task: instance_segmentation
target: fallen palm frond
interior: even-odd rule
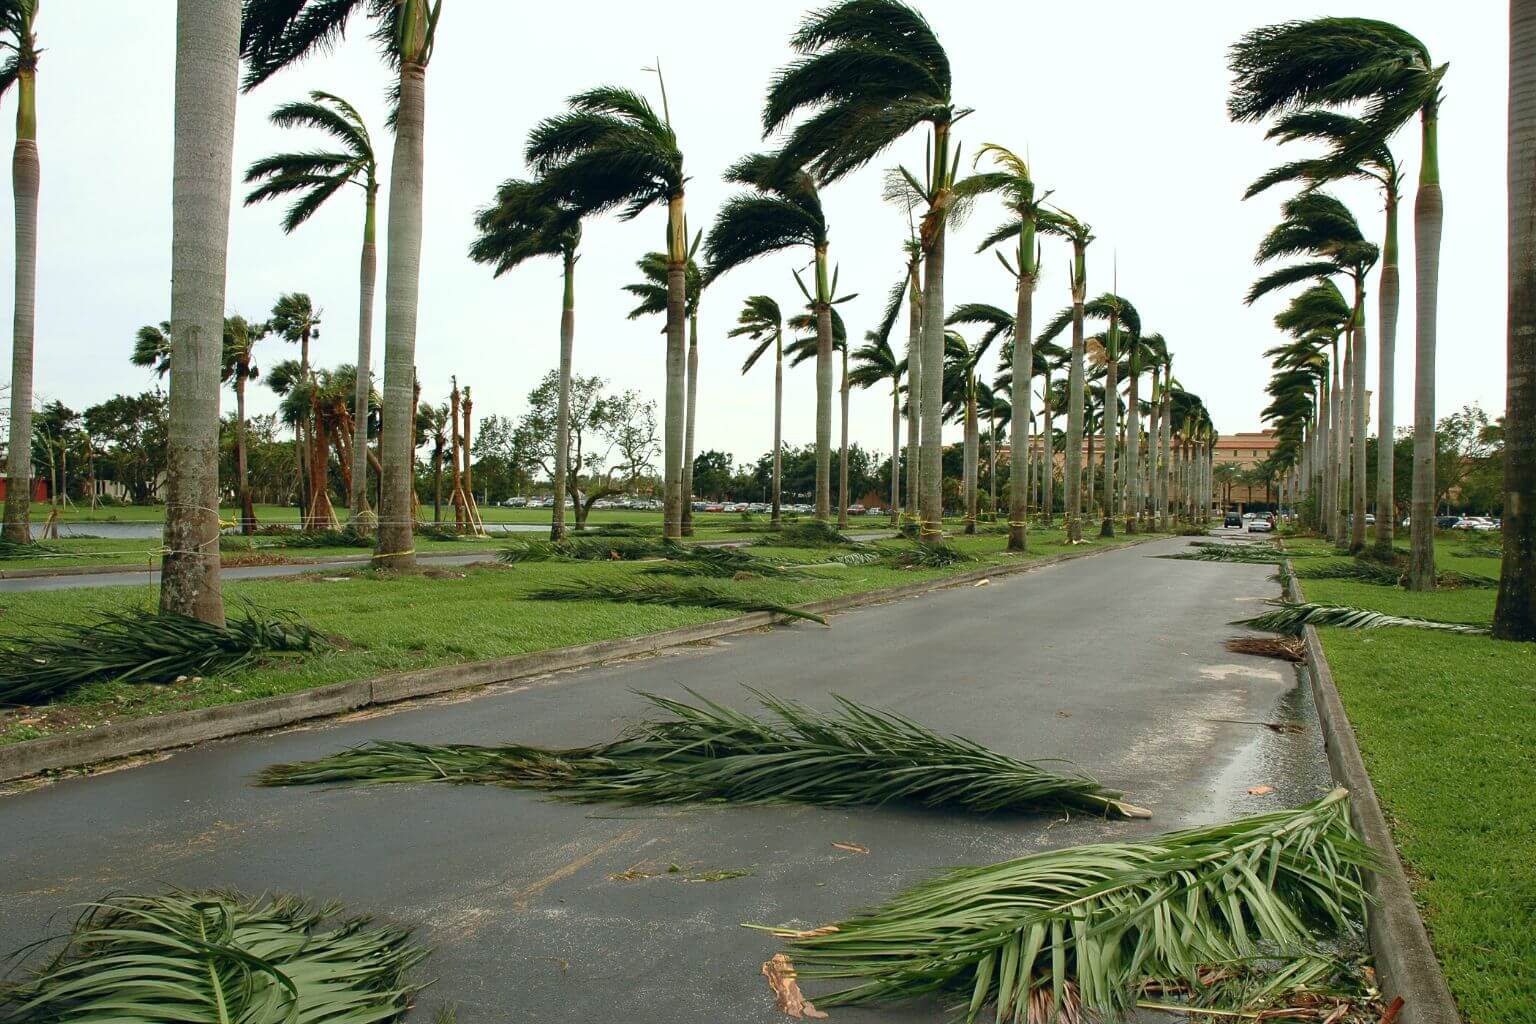
[[[1252,541],[1205,539],[1190,541],[1188,546],[1206,548],[1222,548],[1241,547],[1248,550],[1279,551],[1280,549],[1276,544],[1270,541]]]
[[[781,578],[802,577],[806,575],[796,566],[790,566],[754,555],[738,547],[725,547],[679,546],[668,555],[667,561],[643,569],[646,573],[730,578],[744,574],[762,576],[775,575]]]
[[[951,543],[941,541],[937,543],[914,543],[904,547],[889,556],[888,561],[894,567],[904,569],[929,569],[944,568],[961,563],[976,561],[975,556],[963,551]]]
[[[576,532],[575,537],[611,537],[615,536],[638,537],[650,537],[659,536],[660,531],[659,527],[649,524],[625,522],[612,522],[582,527]]]
[[[811,621],[827,626],[825,618],[817,614],[796,609],[790,606],[734,591],[721,584],[704,579],[682,582],[658,579],[631,579],[627,580],[580,580],[557,584],[534,591],[527,596],[532,600],[555,601],[599,601],[721,609],[745,612],[768,612]]]
[[[763,720],[698,697],[697,705],[642,694],[670,717],[641,721],[612,743],[560,751],[519,745],[496,747],[379,742],[316,761],[270,767],[260,776],[262,785],[446,781],[544,789],[571,800],[664,803],[722,800],[739,803],[791,802],[835,806],[902,803],[985,812],[1068,807],[1127,817],[1148,816],[1084,775],[1056,773],[986,748],[967,739],[940,734],[893,712],[869,709],[837,696],[837,711],[822,712],[748,688],[770,715]]]
[[[507,563],[560,560],[614,561],[631,560],[669,556],[684,547],[674,541],[654,538],[621,536],[605,537],[587,537],[575,536],[555,542],[543,540],[521,540],[509,544],[498,553],[498,560]]]
[[[31,558],[42,558],[65,557],[69,554],[48,545],[35,542],[25,543],[8,540],[0,539],[0,560]]]
[[[1076,1020],[1079,1014],[1117,1014],[1129,1007],[1148,980],[1177,980],[1198,994],[1202,967],[1274,957],[1286,959],[1310,953],[1335,933],[1357,928],[1367,901],[1360,876],[1373,859],[1349,825],[1347,794],[1341,789],[1306,807],[1159,836],[1143,842],[1089,845],[1030,855],[1000,864],[954,870],[900,894],[883,906],[842,923],[809,930],[765,929],[791,941],[790,955],[801,978],[854,980],[853,986],[816,998],[821,1005],[900,1001],[946,993],[969,999],[965,1021],[975,1021],[984,1006],[994,1006],[997,1021]]]
[[[1294,570],[1294,576],[1305,579],[1345,579],[1367,584],[1386,586],[1398,586],[1404,571],[1392,565],[1358,560],[1331,560],[1320,564],[1302,566]]]
[[[754,541],[754,545],[810,548],[854,545],[854,541],[839,532],[830,524],[816,519],[804,522],[786,523],[779,530],[765,534]]]
[[[316,906],[289,896],[247,897],[228,892],[174,892],[163,896],[114,896],[89,906],[67,937],[66,946],[31,978],[0,994],[0,1021],[84,1024],[149,1024],[166,1021],[254,1024],[366,1024],[401,1020],[420,986],[407,981],[406,973],[424,959],[428,951],[412,942],[408,929],[375,926],[366,918],[339,919],[337,905]]]
[[[256,534],[264,538],[263,546],[300,549],[328,547],[373,547],[374,537],[350,526],[332,530],[313,530],[303,531],[287,527],[273,526],[259,529]],[[238,537],[221,538],[221,548],[226,540],[231,541],[231,549],[250,546],[249,541]]]
[[[1199,1017],[1203,1008],[1209,1016],[1235,1016],[1258,1020],[1307,1020],[1330,1024],[1380,1024],[1385,1020],[1373,970],[1360,959],[1316,952],[1277,962],[1242,962],[1202,968],[1193,985],[1175,981],[1148,981],[1144,985],[1136,1007]]]
[[[47,625],[7,637],[0,645],[0,705],[31,704],[52,699],[89,683],[107,681],[138,683],[167,683],[181,676],[196,676],[237,671],[272,655],[313,653],[332,647],[327,637],[290,613],[268,613],[249,606],[221,627],[183,616],[136,608],[104,611],[86,622]]]
[[[472,533],[461,532],[456,526],[452,526],[445,523],[417,523],[413,529],[413,535],[418,538],[442,541],[462,541],[476,538],[476,534]]]
[[[1499,587],[1499,580],[1480,574],[1466,573],[1454,570],[1442,570],[1436,574],[1437,585],[1450,589],[1491,589]]]
[[[1227,639],[1224,645],[1229,652],[1275,658],[1297,663],[1305,661],[1305,648],[1299,637],[1260,637],[1240,636]]]
[[[884,556],[880,550],[867,550],[863,551],[853,551],[842,554],[829,556],[823,560],[824,563],[837,564],[850,567],[874,564],[880,562]]]
[[[1391,615],[1366,609],[1313,603],[1294,603],[1279,600],[1267,602],[1278,606],[1276,610],[1252,618],[1231,622],[1252,629],[1300,636],[1305,625],[1328,626],[1352,630],[1403,627],[1437,630],[1465,634],[1488,634],[1489,627],[1468,624]]]
[[[1151,556],[1164,559],[1259,564],[1278,564],[1287,557],[1287,553],[1271,548],[1262,548],[1255,550],[1241,544],[1218,544],[1210,546],[1202,546],[1189,550],[1174,553]]]

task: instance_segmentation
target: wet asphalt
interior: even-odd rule
[[[0,951],[64,929],[76,904],[112,892],[212,886],[291,891],[411,925],[436,949],[427,971],[435,979],[411,1017],[424,1022],[443,1003],[458,1004],[460,1024],[518,1021],[781,1022],[759,968],[778,945],[740,923],[816,925],[847,915],[939,870],[1083,842],[1123,839],[1301,803],[1330,786],[1311,700],[1288,664],[1226,652],[1229,620],[1255,614],[1276,589],[1269,566],[1158,560],[1186,543],[1172,539],[837,615],[830,629],[802,622],[684,650],[263,736],[213,743],[140,766],[0,795]],[[562,804],[510,789],[431,785],[320,789],[257,789],[248,780],[266,764],[318,756],[371,739],[572,745],[608,738],[643,707],[631,689],[679,695],[683,686],[738,704],[743,683],[826,706],[829,691],[883,706],[1026,758],[1066,758],[1155,812],[1151,822],[1117,822],[1057,815],[976,817],[909,810],[697,807],[656,809]],[[897,1008],[833,1010],[834,1020],[915,1022],[940,1019],[938,1003]],[[1286,733],[1225,720],[1290,723]],[[711,872],[751,872],[723,881],[691,880]]]

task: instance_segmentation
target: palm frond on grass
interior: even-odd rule
[[[786,524],[776,531],[769,532],[754,541],[754,545],[815,548],[820,547],[849,546],[857,543],[839,532],[830,524],[817,520]]]
[[[888,550],[886,561],[895,568],[906,569],[935,569],[978,560],[975,556],[963,551],[953,544],[941,541],[933,544],[911,543],[893,551]]]
[[[1245,546],[1238,544],[1226,544],[1199,548],[1175,553],[1156,555],[1151,557],[1175,560],[1185,560],[1253,564],[1279,564],[1287,557],[1285,552],[1273,549],[1250,550]]]
[[[756,556],[739,548],[723,548],[694,546],[675,551],[664,561],[646,567],[642,572],[655,575],[699,576],[723,578],[734,578],[740,576],[773,576],[779,578],[803,578],[807,576],[800,568]]]
[[[303,531],[284,526],[270,526],[258,530],[256,535],[264,539],[260,546],[299,549],[329,547],[373,547],[374,540],[371,535],[351,527],[344,527],[333,530],[315,530]],[[248,538],[233,536],[220,536],[220,549],[239,550],[252,546]]]
[[[1403,574],[1402,570],[1387,564],[1355,560],[1332,560],[1321,564],[1307,565],[1294,569],[1293,576],[1304,579],[1345,579],[1367,584],[1385,586],[1398,586]]]
[[[0,539],[0,560],[7,560],[29,558],[43,558],[66,557],[68,553],[48,545],[35,542],[24,543]]]
[[[1299,663],[1305,660],[1305,648],[1298,637],[1259,637],[1241,636],[1227,639],[1224,645],[1226,650],[1236,653],[1275,658],[1295,663]]]
[[[130,1024],[169,1021],[237,1022],[243,1024],[372,1024],[402,1019],[419,987],[405,976],[428,955],[406,929],[375,926],[365,917],[340,919],[337,905],[316,906],[291,896],[246,897],[232,892],[176,892],[162,896],[115,896],[89,906],[67,937],[65,945],[35,976],[0,994],[0,1021],[84,1024]]]
[[[608,561],[633,560],[670,556],[684,547],[674,541],[640,536],[617,536],[595,537],[573,536],[554,542],[542,540],[520,540],[509,544],[498,553],[498,560],[505,563],[533,561],[569,560]]]
[[[910,804],[988,812],[1070,807],[1108,815],[1143,817],[1147,814],[1085,776],[1059,773],[995,752],[967,739],[940,734],[893,712],[874,710],[836,696],[837,711],[824,712],[748,688],[769,715],[764,720],[697,696],[695,705],[642,693],[668,717],[641,721],[610,744],[559,750],[517,745],[496,747],[378,742],[315,761],[272,766],[259,779],[264,786],[334,783],[442,782],[492,784],[546,790],[569,800],[667,804],[716,800],[738,803],[790,802],[831,806]]]
[[[1247,550],[1266,551],[1277,551],[1282,550],[1275,543],[1268,541],[1236,541],[1211,539],[1191,540],[1188,547],[1229,549],[1235,547],[1241,547]]]
[[[230,617],[224,626],[211,625],[189,617],[157,613],[141,608],[105,611],[84,622],[43,625],[9,637],[0,646],[0,705],[33,704],[55,698],[92,682],[113,681],[136,683],[167,683],[179,677],[234,672],[271,656],[315,653],[333,646],[327,637],[292,614],[265,612],[248,605],[240,614]]]
[[[1337,790],[1310,806],[1169,834],[1138,843],[1097,844],[1039,853],[991,866],[957,869],[900,894],[885,905],[842,923],[809,930],[765,929],[791,941],[791,954],[801,978],[852,980],[857,984],[816,999],[819,1005],[897,1002],[943,993],[968,998],[966,1022],[975,1021],[984,1006],[993,1006],[997,1021],[1075,1020],[1078,1013],[1115,1014],[1126,1009],[1148,981],[1182,981],[1187,989],[1200,990],[1202,966],[1307,955],[1335,933],[1356,930],[1367,902],[1360,873],[1371,866],[1371,855],[1349,827],[1347,793]]]
[[[439,523],[419,523],[414,526],[413,531],[415,537],[440,541],[460,541],[476,539],[476,534],[461,532],[455,527]]]
[[[571,581],[543,588],[528,594],[529,599],[543,601],[597,601],[720,609],[744,612],[768,612],[828,625],[823,616],[733,590],[721,583],[703,579],[684,582],[659,579]]]
[[[875,564],[883,560],[884,555],[878,550],[867,550],[865,551],[854,551],[826,557],[822,562],[828,564],[836,564],[850,567]]]
[[[1402,627],[1436,630],[1473,635],[1484,635],[1490,632],[1489,627],[1468,624],[1399,616],[1359,608],[1303,602],[1270,601],[1277,609],[1252,618],[1231,622],[1252,629],[1299,636],[1306,625],[1327,626],[1353,630]]]
[[[1436,578],[1438,586],[1450,589],[1493,589],[1498,587],[1500,581],[1482,574],[1465,573],[1455,570],[1443,570],[1438,572]]]
[[[587,526],[577,531],[574,535],[578,537],[612,537],[616,536],[635,537],[651,537],[660,535],[660,529],[654,525],[628,522],[614,522]]]

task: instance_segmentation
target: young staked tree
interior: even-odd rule
[[[166,481],[166,515],[159,610],[222,626],[224,617],[220,580],[218,448],[222,343],[235,108],[240,49],[240,8],[238,0],[177,0],[172,206],[171,342]]]
[[[754,346],[743,363],[741,373],[748,374],[771,346],[774,356],[774,418],[772,451],[771,526],[781,525],[782,437],[783,372],[784,351],[783,338],[784,319],[777,301],[766,295],[749,296],[738,316],[737,326],[728,333],[730,337],[746,337]]]
[[[253,162],[246,170],[244,182],[253,187],[244,200],[246,206],[270,200],[292,198],[281,223],[284,233],[291,233],[349,185],[360,187],[365,201],[359,274],[357,365],[355,406],[365,408],[372,389],[370,372],[372,328],[376,273],[376,203],[380,183],[373,145],[363,117],[353,105],[331,92],[310,91],[308,100],[285,103],[274,110],[268,120],[279,128],[306,128],[325,133],[339,149],[282,152]],[[357,416],[352,441],[352,482],[349,502],[352,526],[367,529],[374,517],[367,495],[367,416]]]
[[[753,189],[733,194],[723,204],[705,242],[706,283],[751,260],[800,246],[812,249],[814,263],[814,292],[812,300],[816,315],[816,458],[815,517],[826,521],[830,511],[831,426],[833,378],[832,301],[835,286],[828,261],[828,228],[815,177],[802,167],[787,165],[775,154],[755,154],[744,157],[726,171],[725,180]]]
[[[332,45],[343,36],[350,17],[361,11],[376,22],[373,35],[388,66],[398,73],[391,124],[395,132],[387,220],[385,356],[381,434],[381,503],[374,563],[381,568],[405,570],[415,566],[413,539],[415,458],[414,441],[415,344],[418,313],[424,177],[425,83],[441,9],[441,0],[246,0],[240,48],[248,65],[243,87],[249,91],[283,69]]]
[[[253,535],[257,527],[248,469],[248,454],[246,430],[246,388],[249,381],[259,376],[260,371],[254,359],[254,346],[271,330],[266,323],[252,324],[240,315],[225,317],[222,350],[222,378],[232,383],[236,398],[235,446],[236,488],[241,510],[240,525],[242,534]]]
[[[1284,111],[1314,106],[1364,105],[1359,150],[1384,143],[1417,114],[1421,127],[1420,166],[1414,212],[1415,282],[1415,413],[1409,587],[1416,590],[1434,589],[1435,422],[1434,401],[1439,253],[1444,215],[1438,161],[1438,116],[1447,64],[1435,65],[1425,43],[1392,23],[1360,18],[1323,18],[1265,26],[1247,33],[1233,46],[1229,61],[1235,84],[1227,107],[1234,120],[1253,121]],[[1355,146],[1342,155],[1352,157]]]
[[[39,0],[0,0],[0,97],[14,86],[17,94],[16,135],[13,157],[14,233],[14,277],[13,340],[9,430],[3,539],[11,543],[31,543],[30,514],[32,463],[32,409],[34,386],[34,342],[37,254],[37,214],[41,172],[37,144],[36,85],[39,49],[34,29]]]
[[[550,204],[541,194],[540,184],[513,178],[500,185],[493,203],[478,212],[476,219],[477,236],[470,249],[471,259],[491,266],[497,278],[530,258],[553,255],[562,261],[563,291],[559,353],[559,388],[553,461],[554,502],[550,538],[557,541],[565,537],[565,506],[568,450],[571,425],[571,383],[575,321],[574,275],[581,235],[580,221],[561,208]]]
[[[656,204],[667,209],[666,290],[666,388],[664,408],[664,536],[675,538],[683,533],[687,371],[686,365],[687,269],[690,259],[685,217],[683,155],[671,123],[663,84],[661,116],[637,92],[613,86],[599,87],[569,98],[567,111],[541,121],[532,131],[524,155],[542,181],[545,196],[579,218],[617,208],[622,219],[633,219]]]
[[[806,114],[789,133],[779,156],[786,166],[807,168],[824,186],[865,165],[912,130],[927,125],[931,134],[923,182],[906,170],[900,171],[903,189],[917,197],[924,212],[919,233],[923,256],[923,365],[942,365],[944,344],[944,235],[958,197],[956,187],[960,154],[951,136],[953,126],[966,112],[951,101],[951,64],[928,22],[918,12],[899,0],[846,0],[808,15],[790,41],[801,57],[779,73],[770,88],[763,118],[765,133],[784,129],[797,114]],[[942,540],[942,373],[922,374],[918,404],[922,437],[920,467],[922,495],[919,538],[932,544]]]
[[[1507,172],[1508,192],[1508,250],[1507,393],[1504,427],[1505,480],[1502,569],[1492,633],[1501,639],[1536,641],[1536,1],[1512,0],[1510,11],[1510,57]]]

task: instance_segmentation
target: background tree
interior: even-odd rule
[[[250,485],[246,436],[246,384],[259,375],[259,368],[254,360],[254,345],[270,331],[267,324],[250,324],[243,316],[235,315],[225,318],[223,338],[223,379],[231,382],[236,396],[235,429],[235,486],[241,510],[241,532],[247,535],[255,534],[257,525]]]
[[[310,351],[311,341],[318,337],[321,324],[321,311],[316,308],[308,294],[300,292],[282,294],[272,308],[269,321],[271,331],[289,342],[299,346],[298,377],[301,381],[308,381],[311,372]],[[325,481],[313,479],[310,474],[313,444],[310,435],[314,429],[307,405],[299,409],[298,418],[290,423],[295,432],[298,473],[303,500],[302,507],[308,509],[314,500],[314,490],[325,487]]]
[[[271,123],[280,128],[310,128],[324,133],[342,148],[329,151],[289,151],[254,161],[246,171],[244,183],[255,186],[245,197],[245,206],[272,199],[293,197],[282,221],[283,232],[290,234],[349,184],[359,186],[364,192],[364,222],[360,264],[357,366],[365,372],[357,373],[355,407],[366,407],[371,389],[371,337],[376,274],[376,204],[379,182],[373,145],[364,120],[354,106],[338,96],[318,90],[310,92],[308,102],[298,101],[281,105],[268,117]],[[367,417],[357,417],[353,442],[352,492],[349,497],[352,525],[363,528],[371,514],[367,496]]]
[[[169,321],[162,321],[157,325],[144,325],[136,332],[134,348],[130,358],[134,365],[152,369],[157,377],[164,378],[170,369],[171,339],[171,326]]]
[[[730,337],[747,337],[754,345],[743,364],[741,372],[745,374],[753,368],[771,345],[774,353],[774,423],[773,432],[771,498],[771,525],[781,524],[783,363],[783,315],[776,301],[766,295],[755,295],[748,298],[738,316],[738,325],[729,332]]]
[[[904,360],[898,359],[889,341],[889,330],[882,334],[879,330],[866,333],[866,343],[853,352],[854,367],[849,375],[849,383],[864,390],[889,381],[891,392],[891,414],[892,448],[890,491],[890,514],[892,526],[897,525],[901,498],[898,460],[901,446],[901,382],[905,367]]]
[[[3,537],[10,543],[30,543],[31,460],[29,439],[31,435],[37,253],[37,212],[40,181],[40,166],[37,144],[36,77],[39,51],[34,29],[38,0],[0,0],[0,97],[14,85],[17,93],[16,137],[13,155],[13,191],[15,212],[13,334],[7,481]]]

